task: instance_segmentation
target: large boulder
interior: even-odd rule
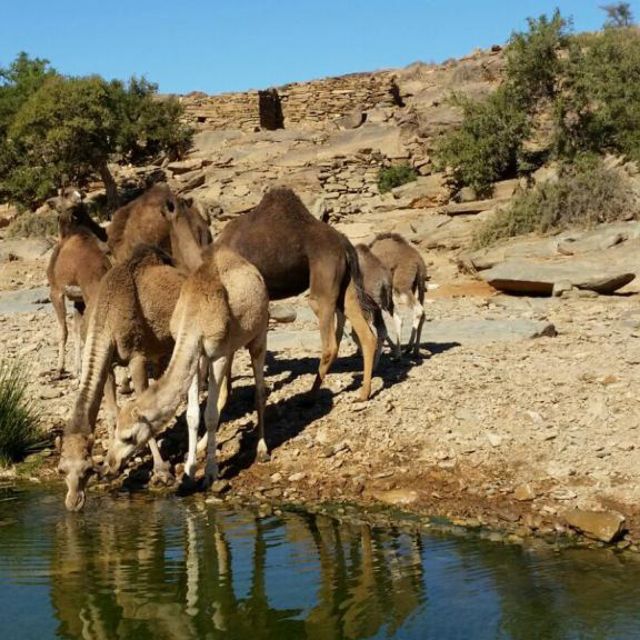
[[[622,267],[611,264],[605,259],[554,261],[556,262],[537,262],[514,259],[498,264],[491,268],[480,272],[480,277],[496,289],[510,293],[537,295],[551,295],[557,283],[569,283],[571,287],[590,290],[603,294],[610,294],[623,287],[635,278],[635,273],[628,271]]]
[[[621,534],[624,528],[625,518],[619,513],[612,511],[593,511],[578,509],[573,509],[565,514],[565,520],[569,526],[581,532],[588,537],[594,539],[609,543],[615,541]]]

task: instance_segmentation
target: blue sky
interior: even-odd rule
[[[526,27],[526,17],[552,12],[557,5],[565,16],[573,16],[576,30],[594,30],[602,24],[605,15],[597,6],[613,0],[293,0],[76,0],[4,0],[0,25],[0,66],[7,65],[21,49],[33,56],[48,58],[61,73],[76,75],[98,73],[107,78],[124,78],[140,74],[159,84],[162,92],[185,93],[194,89],[213,93],[258,88],[350,72],[403,66],[417,60],[437,62],[469,53],[472,49],[505,42],[512,31]],[[639,0],[630,4],[639,18]]]

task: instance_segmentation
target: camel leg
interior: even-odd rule
[[[371,391],[371,383],[373,367],[377,345],[377,336],[375,331],[365,317],[359,303],[355,289],[351,282],[345,294],[345,315],[349,320],[360,342],[363,354],[364,363],[362,387],[359,400],[363,401],[369,398]]]
[[[394,299],[394,308],[393,319],[395,327],[396,341],[393,346],[394,352],[394,358],[401,358],[402,333],[402,317],[399,310],[401,304],[401,300],[399,298],[398,300]],[[404,301],[404,296],[402,296],[402,301]]]
[[[256,458],[258,462],[266,462],[270,459],[266,443],[264,429],[265,399],[264,369],[266,354],[266,332],[252,341],[248,346],[250,354],[255,383],[255,400],[258,423],[258,441]]]
[[[340,344],[343,336],[345,323],[346,322],[346,318],[344,314],[341,310],[337,309],[335,314],[336,322],[336,341],[339,349]]]
[[[226,405],[230,393],[231,383],[231,374],[233,358],[233,354],[227,358],[227,363],[226,368],[223,374],[224,378],[218,393],[217,409],[219,416],[222,412],[222,411]],[[207,450],[208,433],[206,430],[201,439],[198,441],[196,449],[197,455]]]
[[[58,374],[61,376],[64,372],[65,356],[65,352],[68,333],[66,318],[66,310],[64,293],[57,290],[52,290],[50,294],[51,302],[57,317],[59,329],[58,361],[57,366]]]
[[[424,308],[418,300],[415,300],[412,308],[413,314],[413,321],[411,335],[407,350],[412,351],[414,355],[418,355],[420,347],[420,342],[422,329],[425,318],[425,313]]]
[[[148,442],[153,460],[153,464],[152,479],[154,483],[168,484],[173,478],[170,471],[170,464],[162,459],[156,439],[152,436]],[[130,360],[129,367],[134,389],[138,398],[148,386],[148,380],[146,368],[146,360],[143,356],[137,355]]]
[[[110,369],[105,382],[104,393],[106,416],[109,434],[109,444],[111,442],[117,422],[117,416],[118,408],[116,396],[115,374],[112,368]]]
[[[315,392],[319,389],[326,374],[337,356],[338,350],[334,317],[335,313],[335,303],[325,299],[321,301],[313,298],[309,301],[312,309],[316,314],[319,320],[319,324],[322,346],[322,353],[317,374],[312,387],[311,392]]]
[[[217,478],[217,472],[216,451],[217,447],[216,434],[220,415],[218,409],[218,397],[220,389],[224,382],[225,373],[227,369],[228,357],[221,357],[210,364],[209,377],[208,397],[205,412],[205,423],[208,435],[207,444],[207,459],[205,468],[204,489],[210,488]]]
[[[74,308],[73,315],[74,352],[74,372],[79,380],[81,377],[81,367],[83,346],[82,329],[83,316],[77,308]]]
[[[199,396],[200,376],[198,370],[191,383],[188,393],[187,417],[188,433],[188,453],[185,468],[185,473],[193,482],[195,479],[196,465],[196,447],[198,439],[198,430],[200,419]]]

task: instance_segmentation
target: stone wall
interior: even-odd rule
[[[355,74],[301,83],[293,83],[276,88],[281,101],[285,127],[304,128],[321,128],[334,121],[357,110],[365,111],[376,106],[393,106],[395,98],[393,72],[383,72]],[[248,91],[240,93],[228,93],[210,96],[203,93],[193,93],[181,97],[189,121],[199,130],[239,129],[245,131],[254,131],[260,128],[259,91]]]

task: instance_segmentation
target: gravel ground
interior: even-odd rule
[[[306,394],[315,374],[318,353],[314,350],[285,349],[268,357],[267,380],[271,390],[268,400],[267,431],[273,459],[267,464],[252,464],[251,451],[255,443],[252,382],[246,354],[236,358],[233,396],[221,424],[219,453],[222,476],[233,494],[264,500],[381,502],[433,515],[445,515],[460,523],[497,526],[519,534],[565,532],[563,513],[572,508],[613,509],[626,516],[627,537],[621,544],[635,548],[640,539],[640,450],[636,441],[640,414],[637,392],[640,376],[640,312],[637,295],[566,299],[518,298],[495,295],[485,286],[457,279],[429,293],[428,318],[439,323],[473,319],[481,321],[456,343],[434,341],[425,325],[422,356],[394,362],[385,353],[375,379],[373,398],[366,404],[356,403],[361,363],[352,344],[344,342],[339,359],[318,396],[311,401]],[[0,328],[5,355],[22,357],[28,365],[32,394],[42,409],[44,427],[54,432],[61,429],[72,408],[77,382],[72,378],[54,379],[57,327],[51,306],[39,304],[30,312],[6,313],[0,296]],[[556,337],[495,339],[495,335],[482,336],[482,326],[496,320],[548,321],[556,327]],[[43,286],[46,260],[12,262],[0,277],[0,291]],[[165,437],[165,448],[178,463],[184,454],[184,432],[179,426]],[[277,331],[310,331],[316,322],[303,310],[296,322]],[[57,461],[54,453],[37,474],[49,478]],[[97,434],[105,435],[100,419]],[[306,310],[303,300],[294,303]]]

